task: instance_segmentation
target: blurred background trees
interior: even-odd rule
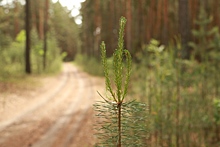
[[[26,71],[26,73],[31,73],[31,69],[33,69],[33,73],[37,73],[53,71],[60,69],[61,62],[64,60],[67,61],[73,60],[79,46],[79,40],[78,38],[79,28],[70,14],[70,10],[62,6],[59,2],[53,3],[49,0],[30,1],[28,8],[30,12],[26,12],[25,7],[26,6],[25,1],[15,0],[11,1],[2,1],[2,5],[0,2],[0,56],[1,60],[0,64],[4,67],[0,70],[2,75],[8,75],[16,73],[21,73],[21,71]],[[27,43],[29,50],[25,49],[25,40],[27,33],[30,38]],[[16,39],[20,38],[24,37],[23,41],[19,41]],[[19,63],[16,59],[16,62],[14,58],[19,58]],[[29,23],[29,26],[25,25]],[[16,43],[16,49],[14,46]]]
[[[137,0],[139,1],[131,0],[110,0],[106,1],[100,0],[92,1],[94,0],[86,0],[82,5],[81,14],[83,18],[83,21],[81,29],[82,50],[81,52],[86,54],[89,56],[94,56],[99,57],[99,50],[98,50],[101,40],[105,40],[108,41],[108,54],[111,55],[116,46],[117,26],[117,20],[123,15],[128,19],[125,37],[126,43],[126,48],[130,50],[134,57],[139,51],[141,51],[144,45],[148,43],[153,38],[161,41],[161,43],[167,45],[171,39],[172,39],[176,36],[180,36],[183,48],[182,55],[183,58],[189,58],[192,50],[188,45],[188,42],[196,39],[191,33],[191,29],[197,29],[198,25],[195,21],[199,15],[200,7],[202,6],[206,12],[208,16],[213,16],[213,21],[209,25],[209,27],[220,26],[219,17],[219,2],[216,0],[209,0],[211,1],[203,0],[178,0],[180,1],[172,0]]]
[[[130,51],[134,62],[129,95],[131,97],[139,98],[140,101],[145,102],[149,105],[149,119],[151,124],[149,140],[145,141],[150,146],[174,146],[181,147],[192,146],[196,147],[207,146],[219,147],[220,143],[220,73],[220,36],[219,32],[220,20],[220,0],[87,0],[82,3],[79,16],[73,17],[70,10],[62,6],[59,2],[55,3],[49,0],[30,0],[30,29],[31,47],[30,58],[33,73],[52,72],[57,71],[61,65],[62,61],[71,61],[75,59],[79,63],[90,73],[102,75],[103,74],[100,63],[100,42],[105,40],[107,52],[107,56],[111,57],[117,46],[118,21],[121,16],[127,17],[127,23],[125,33],[125,48]],[[4,0],[0,0],[0,80],[5,77],[24,73],[25,69],[25,62],[24,58],[25,48],[25,3],[21,0],[14,0],[3,5]],[[82,18],[82,23],[77,26],[75,19]],[[112,58],[108,58],[107,62],[112,62]]]
[[[189,59],[193,49],[192,47],[188,45],[188,42],[198,40],[192,35],[191,30],[196,29],[200,26],[195,21],[198,19],[201,7],[204,9],[208,16],[212,17],[212,20],[207,28],[211,28],[220,25],[218,4],[218,0],[213,0],[209,1],[205,0],[197,1],[199,0],[181,0],[177,1],[171,0],[140,0],[136,1],[132,0],[110,0],[106,1],[100,0],[86,0],[82,5],[80,17],[82,17],[82,24],[77,25],[71,15],[71,11],[64,7],[59,2],[55,3],[48,0],[39,0],[30,3],[30,8],[31,32],[37,33],[39,41],[42,41],[45,54],[46,56],[47,36],[53,36],[62,52],[66,52],[67,54],[65,58],[66,61],[73,60],[77,53],[81,53],[88,56],[99,58],[99,45],[102,40],[106,40],[108,45],[108,55],[111,55],[116,47],[117,35],[118,28],[117,22],[122,15],[127,18],[126,35],[125,39],[126,47],[132,54],[135,59],[137,54],[142,52],[144,45],[148,44],[152,38],[159,40],[163,44],[167,45],[176,36],[180,36],[183,50],[182,49],[181,57]],[[7,45],[10,41],[14,41],[20,31],[24,29],[25,25],[23,20],[25,16],[24,9],[24,2],[19,0],[14,0],[12,1],[0,6],[0,32],[0,36],[6,36],[1,39],[1,45]]]
[[[159,146],[164,147],[191,147],[209,146],[218,147],[220,144],[220,133],[219,114],[215,113],[219,111],[220,87],[219,68],[220,55],[219,44],[220,40],[219,35],[219,28],[220,24],[219,19],[220,2],[216,0],[114,0],[86,0],[82,5],[81,11],[82,19],[82,23],[80,31],[81,43],[80,53],[84,55],[77,58],[87,70],[93,73],[99,69],[95,66],[100,62],[100,53],[99,46],[102,40],[106,42],[107,56],[111,57],[113,52],[116,48],[118,29],[117,22],[121,16],[127,17],[127,24],[125,34],[125,48],[131,52],[134,61],[133,68],[133,73],[131,78],[130,93],[131,98],[139,98],[139,100],[148,104],[150,116],[149,119],[151,124],[149,140],[145,141],[148,147],[155,147]],[[108,62],[112,62],[112,58],[108,58]]]

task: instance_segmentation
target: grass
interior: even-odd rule
[[[75,61],[73,63],[75,64],[84,71],[92,75],[99,76],[104,76],[104,73],[102,69],[102,66],[99,60],[93,57],[89,57],[85,55],[79,54],[77,54],[75,58]]]
[[[5,76],[0,76],[0,93],[12,93],[18,91],[27,91],[35,89],[41,86],[42,86],[42,84],[41,82],[44,78],[57,76],[60,72],[55,72],[57,73],[51,73],[35,74],[29,75],[22,73],[15,74],[12,76],[13,75]]]

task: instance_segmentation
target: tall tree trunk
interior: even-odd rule
[[[148,21],[147,23],[148,18],[148,14],[147,5],[146,3],[148,3],[144,0],[143,3],[142,10],[143,8],[142,18],[144,26],[140,24],[142,27],[143,32],[141,33],[142,35],[141,34],[142,38],[142,44],[145,44],[147,40],[147,39],[149,32],[148,30],[149,26],[148,24],[147,26]],[[146,33],[147,31],[148,33]]]
[[[44,37],[44,16],[43,1],[41,0],[38,1],[39,5],[38,11],[39,15],[39,38],[42,40]]]
[[[101,2],[100,0],[96,0],[95,3],[95,17],[94,15],[95,21],[94,19],[95,23],[95,34],[94,32],[95,36],[94,49],[94,53],[95,57],[97,57],[98,59],[99,55],[99,47],[101,39],[101,12],[100,14],[101,8]]]
[[[48,16],[49,4],[49,0],[45,0],[44,16],[44,47],[43,62],[43,68],[45,71],[46,67],[46,62],[47,48],[47,38],[48,24]]]
[[[169,4],[168,6],[168,0],[163,0],[163,8],[164,6],[163,11],[163,18],[164,24],[163,28],[162,41],[163,43],[167,43],[169,37],[168,30],[168,8]]]
[[[149,25],[148,28],[147,32],[145,33],[147,33],[146,38],[148,42],[153,36],[152,36],[154,29],[155,21],[154,17],[155,19],[155,9],[156,1],[154,0],[149,2],[151,3],[149,5],[151,6],[148,8],[148,12],[147,17],[145,24],[146,22],[146,25]]]
[[[220,5],[219,0],[214,0],[213,5],[213,14],[212,14],[214,18],[213,21],[214,19],[213,23],[214,21],[214,27],[215,25],[218,26],[220,25],[219,20],[219,8],[218,10],[219,6],[219,3]]]
[[[182,58],[187,59],[189,59],[190,55],[190,47],[187,45],[191,38],[190,31],[189,15],[188,12],[189,12],[188,5],[188,0],[179,0],[179,18],[178,16],[179,20],[179,33],[181,37],[182,51],[182,55],[181,53]]]
[[[38,7],[35,3],[37,2],[35,1],[34,0],[31,4],[31,8],[32,8],[31,12],[32,18],[31,16],[32,20],[31,28],[35,29],[37,32],[38,34],[38,28],[37,25],[38,27],[37,20],[38,16],[37,18],[37,11],[38,13],[37,9],[38,11]]]
[[[27,74],[31,74],[31,68],[30,53],[30,46],[31,42],[30,37],[30,0],[26,0],[25,11],[26,16],[25,21],[26,38],[26,43],[25,58],[25,71]]]
[[[18,14],[19,16],[18,11],[18,1],[16,0],[14,2],[15,6],[14,11],[14,37],[16,37],[19,32],[19,23]]]
[[[116,0],[111,0],[109,3],[109,10],[110,12],[109,17],[110,19],[106,21],[109,21],[108,27],[109,31],[110,34],[108,36],[109,40],[110,40],[108,44],[109,44],[110,52],[109,50],[109,55],[112,55],[114,51],[115,45],[115,38],[111,36],[115,36],[114,30],[115,32],[115,25],[116,23],[115,19],[116,15],[115,9],[116,10],[115,6]],[[106,43],[107,45],[107,42]]]
[[[127,19],[126,32],[126,47],[132,54],[131,48],[132,50],[132,41],[131,37],[132,33],[131,35],[132,31],[131,33],[132,27],[132,1],[130,0],[126,0],[126,15]]]
[[[162,20],[161,22],[162,16],[162,9],[163,11],[162,6],[162,1],[160,0],[157,2],[157,12],[156,10],[157,15],[156,19],[156,23],[154,31],[154,37],[159,37],[156,39],[160,39],[160,36],[159,38],[161,31],[160,32],[161,26],[162,22],[161,24]]]
[[[144,4],[143,0],[140,0],[140,2],[137,2],[138,8],[137,17],[138,15],[138,22],[137,20],[138,24],[136,26],[137,28],[136,33],[136,37],[139,38],[139,41],[137,46],[136,47],[140,49],[141,49],[141,47],[144,41],[143,37],[142,33],[143,35],[143,29],[144,31],[143,26],[144,26],[143,22],[144,24],[143,17],[144,19],[143,14],[144,14],[143,11],[144,13],[143,8],[144,7],[143,4]]]
[[[191,0],[189,1],[190,13],[190,20],[191,22],[190,23],[191,29],[199,29],[195,27],[197,26],[196,25],[194,21],[195,20],[197,19],[199,7],[199,0]],[[192,35],[191,37],[193,37],[190,39],[195,41],[194,37]]]

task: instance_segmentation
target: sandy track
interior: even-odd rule
[[[33,100],[26,102],[24,106],[18,110],[15,114],[5,120],[1,120],[0,125],[0,147],[26,147],[30,146],[37,147],[66,147],[71,146],[76,147],[91,146],[94,144],[95,140],[92,129],[93,123],[93,117],[92,105],[94,101],[98,96],[95,91],[98,90],[103,89],[102,79],[92,77],[82,72],[75,67],[71,64],[66,63],[64,66],[63,73],[59,76],[57,80],[45,84],[45,89],[41,90],[41,93],[37,93]]]

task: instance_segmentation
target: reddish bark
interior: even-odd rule
[[[162,40],[164,44],[165,43],[167,42],[169,37],[168,30],[168,16],[169,18],[168,13],[168,8],[169,4],[168,6],[168,0],[164,0],[163,3],[163,21],[164,23],[162,36],[163,36]]]
[[[14,37],[16,37],[19,32],[19,17],[18,19],[19,11],[18,13],[19,10],[18,5],[18,1],[16,0],[14,2],[15,6],[14,11]]]
[[[132,32],[131,33],[132,29],[132,2],[131,0],[127,0],[126,3],[126,16],[127,20],[126,27],[126,47],[130,52],[132,48],[132,42],[131,38]]]
[[[160,34],[161,24],[162,20],[161,22],[162,16],[162,1],[160,0],[157,2],[157,11],[156,12],[157,14],[155,27],[154,34],[156,36]]]
[[[42,39],[44,38],[44,11],[42,3],[42,1],[40,0],[39,3],[39,7],[38,11],[39,15],[39,38]]]

